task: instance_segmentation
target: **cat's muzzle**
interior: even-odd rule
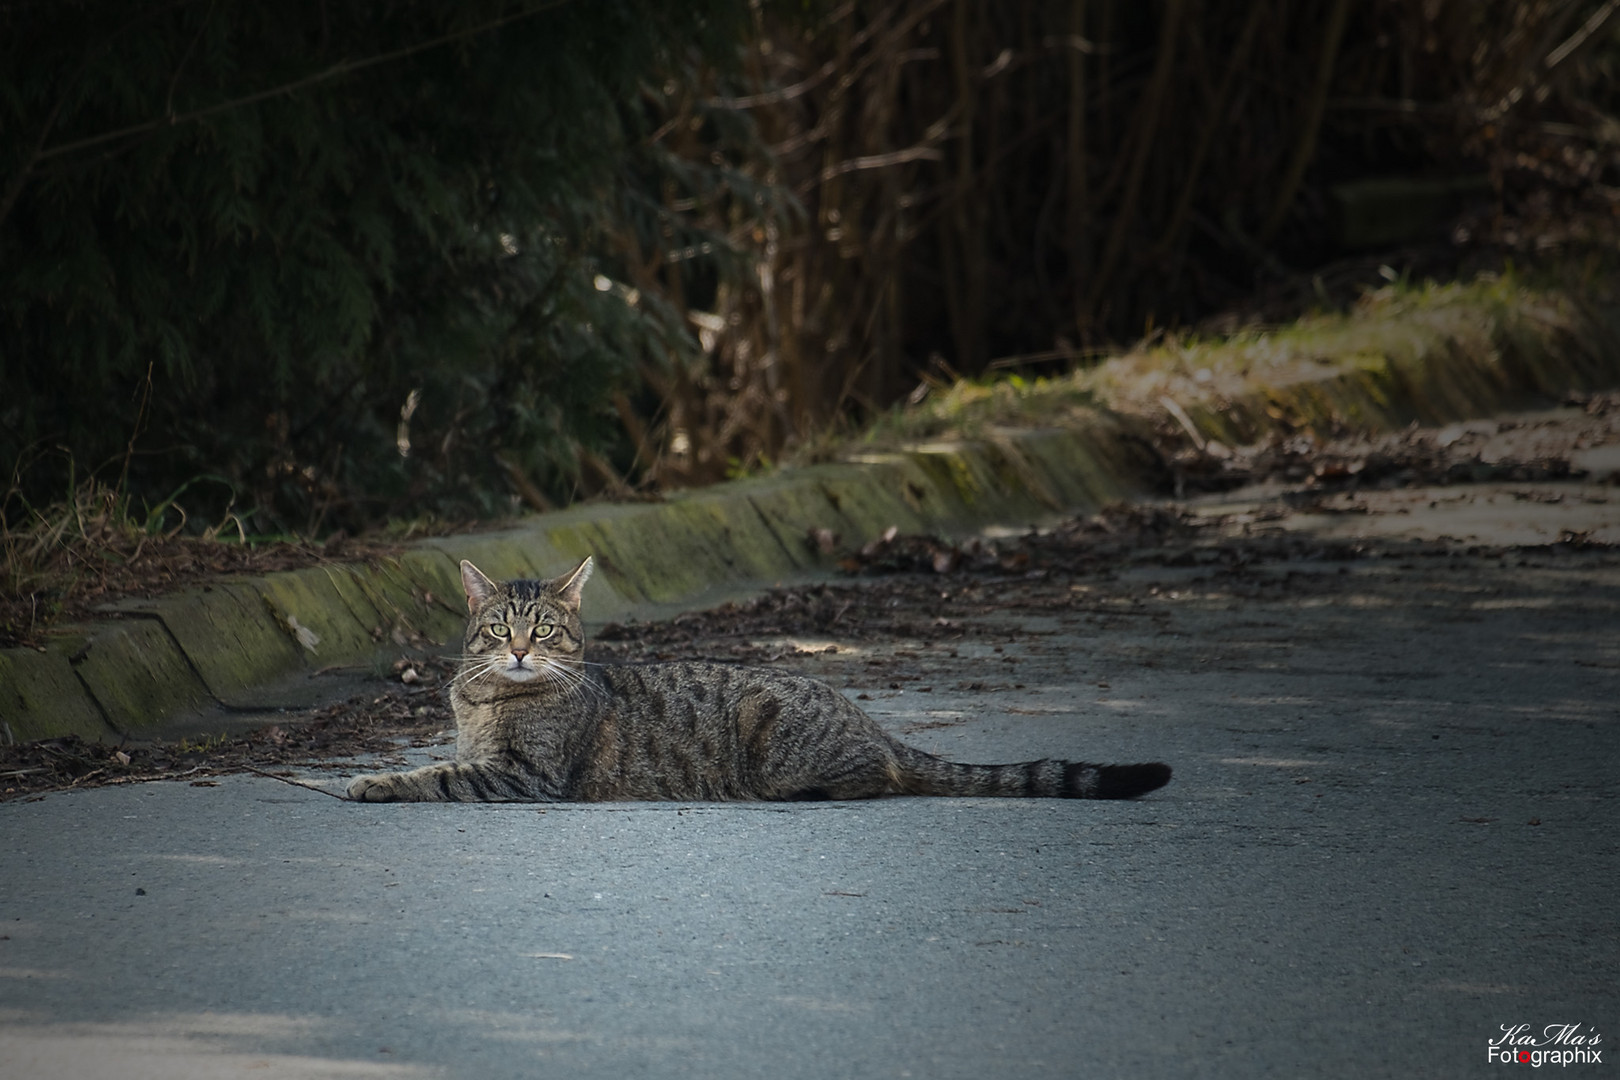
[[[526,657],[509,657],[507,664],[501,670],[501,674],[511,681],[522,683],[530,681],[540,677],[542,673],[538,665],[526,663]]]

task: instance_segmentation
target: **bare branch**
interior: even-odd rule
[[[1545,61],[1545,67],[1550,70],[1560,64],[1579,48],[1594,34],[1601,29],[1620,7],[1620,0],[1611,0],[1597,11],[1573,34],[1556,48],[1549,53]]]
[[[547,0],[538,6],[493,20],[472,28],[457,31],[385,53],[353,61],[341,61],[324,70],[281,85],[179,115],[169,114],[148,121],[51,147],[36,153],[30,163],[30,167],[48,159],[161,129],[188,123],[273,98],[287,95],[362,70],[408,57],[437,47],[484,33],[565,5],[574,0]]]
[[[824,182],[845,174],[863,170],[884,168],[919,160],[944,161],[944,153],[935,146],[925,144],[887,153],[852,158],[823,168],[819,179]]]
[[[1292,158],[1285,173],[1271,213],[1259,233],[1258,240],[1263,245],[1269,243],[1286,219],[1300,185],[1314,155],[1335,64],[1348,19],[1350,0],[1337,0],[1329,13],[1318,64],[1316,82],[1308,102],[1303,126]]]

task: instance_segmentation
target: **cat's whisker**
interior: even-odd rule
[[[586,681],[585,677],[580,673],[558,664],[554,659],[548,658],[544,663],[544,675],[551,680],[562,684],[572,689]]]
[[[581,659],[576,657],[567,657],[556,656],[547,658],[548,663],[557,666],[560,672],[565,671],[569,677],[591,682],[589,669],[603,670],[606,665]]]
[[[595,682],[585,682],[572,687],[565,696],[570,700],[581,699],[587,699],[599,701],[606,701],[609,695],[605,689]]]
[[[552,662],[560,664],[585,667],[604,668],[608,666],[600,663],[586,660],[576,657],[567,657],[556,656],[547,658]]]
[[[499,657],[489,657],[470,667],[458,674],[456,684],[464,687],[471,685],[503,670],[504,664]]]
[[[577,681],[576,686],[579,691],[583,691],[595,696],[605,695],[606,691],[599,680],[582,675]]]
[[[474,673],[489,669],[491,658],[483,656],[469,656],[463,660],[463,666],[457,674],[458,678]]]
[[[564,700],[570,700],[581,697],[601,697],[606,693],[597,680],[591,678],[583,669],[585,662],[563,657],[548,657],[543,661],[545,677],[562,685]]]

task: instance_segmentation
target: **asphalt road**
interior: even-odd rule
[[[1601,1051],[1602,1064],[1569,1064],[1560,1075],[1608,1076],[1620,1058],[1620,844],[1620,552],[1602,546],[1483,550],[1439,497],[1418,526],[1410,512],[1331,514],[1289,528],[1455,535],[1455,554],[1261,561],[1227,574],[1202,566],[1140,565],[1085,582],[1017,579],[983,586],[994,596],[956,638],[792,636],[802,670],[824,673],[910,742],[967,761],[1047,756],[1172,762],[1173,784],[1137,802],[896,799],[862,804],[517,806],[352,805],[254,776],[112,787],[0,804],[0,1077],[536,1077],[605,1078],[1482,1076],[1503,1026],[1576,1025],[1559,1050]],[[1458,512],[1499,497],[1517,524],[1578,508],[1589,533],[1620,523],[1620,489],[1549,485],[1558,502],[1481,489]]]

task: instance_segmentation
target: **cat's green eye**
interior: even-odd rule
[[[535,635],[536,639],[543,639],[551,636],[555,629],[555,625],[548,623],[543,623],[535,628]]]
[[[492,623],[487,628],[488,632],[493,636],[503,640],[510,637],[510,629],[505,623]]]

